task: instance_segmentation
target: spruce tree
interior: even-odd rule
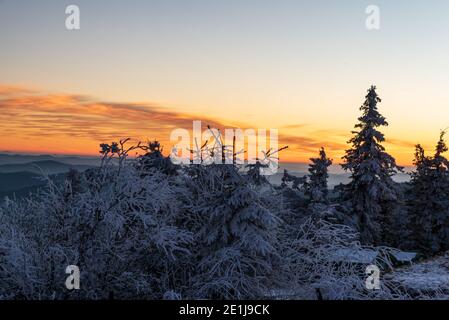
[[[258,159],[255,164],[248,164],[246,167],[248,168],[247,175],[251,182],[259,186],[266,184],[270,184],[268,180],[265,176],[261,174],[261,170],[268,167],[268,166],[269,165],[261,163]]]
[[[434,195],[436,203],[441,210],[436,210],[434,213],[434,232],[435,232],[440,251],[445,251],[449,249],[449,162],[442,154],[449,150],[444,139],[445,131],[440,132],[440,138],[437,144],[433,161],[435,172],[434,185],[436,190]]]
[[[376,245],[384,244],[391,212],[391,208],[398,199],[398,192],[392,176],[403,169],[396,164],[395,159],[386,152],[382,144],[385,140],[384,136],[377,128],[383,126],[388,126],[386,119],[378,112],[377,103],[381,101],[376,92],[376,86],[371,86],[364,102],[360,109],[363,113],[355,127],[358,131],[353,131],[354,136],[348,141],[353,146],[345,152],[343,169],[351,173],[351,181],[344,189],[344,196],[350,203],[358,224],[362,242]]]
[[[417,250],[423,252],[430,252],[435,251],[438,249],[433,247],[435,242],[432,233],[432,215],[433,205],[431,200],[433,191],[433,187],[430,191],[429,188],[432,184],[432,172],[431,174],[432,160],[430,157],[425,156],[425,152],[422,146],[419,143],[415,148],[415,154],[414,165],[416,166],[416,170],[411,175],[412,179],[411,180],[412,186],[411,199],[409,200],[410,212],[409,230],[410,234],[407,240],[409,249]]]
[[[319,156],[316,158],[310,158],[311,162],[309,165],[309,174],[305,177],[306,179],[303,184],[303,190],[308,199],[307,202],[307,215],[312,217],[316,222],[323,220],[337,224],[351,225],[351,221],[345,213],[344,208],[337,204],[330,202],[328,198],[329,191],[327,181],[329,176],[328,169],[332,164],[332,160],[327,157],[325,150],[322,147],[319,152]]]
[[[328,188],[327,184],[328,174],[328,167],[332,164],[332,160],[328,158],[323,147],[319,152],[319,157],[315,158],[310,158],[311,163],[308,170],[309,171],[308,180],[305,184],[305,194],[309,196],[311,203],[327,203]]]
[[[412,191],[411,198],[409,202],[410,214],[410,218],[409,227],[410,231],[409,244],[410,249],[417,250],[427,255],[432,254],[449,249],[449,239],[448,235],[449,231],[449,162],[442,154],[448,150],[444,137],[444,130],[441,134],[435,150],[435,155],[432,157],[425,156],[425,152],[421,145],[416,145],[415,160],[416,169],[412,174]]]
[[[160,170],[164,173],[168,175],[177,175],[177,171],[179,168],[179,166],[174,164],[169,157],[165,157],[162,152],[163,148],[158,141],[154,140],[156,141],[149,142],[147,147],[142,148],[147,151],[144,155],[140,156],[138,160],[138,167],[147,171],[153,168]]]
[[[266,292],[268,283],[274,270],[274,264],[277,256],[275,246],[276,230],[279,220],[266,206],[257,192],[246,177],[240,174],[237,167],[233,165],[221,165],[213,164],[202,168],[191,186],[195,189],[194,193],[198,196],[192,209],[199,218],[202,226],[197,234],[199,260],[197,265],[199,272],[194,284],[199,298],[209,297],[221,299],[234,299],[253,298],[263,296]]]

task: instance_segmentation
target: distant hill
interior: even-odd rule
[[[41,188],[46,186],[47,182],[43,179],[42,175],[30,172],[13,172],[9,173],[0,173],[0,204],[6,196],[19,198],[27,196],[31,193],[35,193]],[[62,173],[58,174],[54,174],[49,176],[53,181],[57,183],[61,183],[64,179],[66,173]]]
[[[7,197],[11,199],[18,199],[29,196],[31,194],[37,194],[38,190],[45,186],[28,186],[30,187],[25,187],[17,190],[5,191],[0,191],[0,205],[3,201]]]
[[[84,171],[93,167],[90,165],[79,165],[69,164],[52,160],[43,160],[41,161],[37,161],[25,163],[21,163],[7,164],[0,165],[0,173],[28,172],[32,173],[41,174],[41,173],[52,174],[66,173],[72,168],[80,171]]]
[[[54,155],[34,155],[22,154],[4,153],[0,153],[0,165],[9,164],[23,164],[32,162],[51,161],[55,161],[75,165],[81,165],[98,166],[100,163],[100,157],[91,157]]]
[[[29,172],[14,172],[10,173],[0,173],[0,190],[1,192],[18,190],[23,188],[30,187],[41,186],[45,184],[44,180],[37,174]]]
[[[308,173],[305,167],[294,167],[291,164],[290,169],[285,167],[287,166],[281,164],[279,169],[277,173],[273,175],[268,177],[268,179],[272,184],[280,185],[282,181],[283,171],[284,168],[288,170],[289,174],[291,174],[298,177],[302,177]],[[333,188],[341,183],[346,184],[350,182],[350,173],[329,173],[328,185],[331,189]],[[407,182],[410,181],[410,175],[406,173],[399,173],[393,176],[393,180],[399,183]],[[292,169],[296,169],[300,168],[299,171],[290,170]],[[338,171],[335,169],[331,171]]]
[[[36,192],[41,188],[47,184],[42,178],[42,173],[48,174],[55,181],[62,181],[66,173],[72,168],[79,171],[83,171],[100,165],[99,157],[64,156],[48,155],[34,155],[22,154],[0,153],[0,202],[7,196],[20,198]]]
[[[44,185],[40,176],[42,172],[52,175],[62,176],[72,168],[81,171],[100,165],[99,157],[64,156],[46,155],[34,155],[18,154],[0,153],[0,200],[5,194],[10,195],[12,191],[17,195],[26,194],[37,189],[40,186]],[[303,176],[307,173],[308,163],[281,163],[277,174],[267,177],[273,184],[280,184],[284,169],[288,170],[290,174],[297,176]],[[329,167],[329,179],[328,184],[330,189],[341,183],[348,183],[350,180],[350,175],[342,170],[338,163]],[[410,176],[404,173],[400,173],[393,178],[398,182],[406,182],[410,180]],[[411,168],[407,167],[405,172],[409,172]]]
[[[347,184],[350,180],[350,175],[348,174],[329,174],[328,184],[329,188],[332,188],[341,183]],[[279,170],[278,173],[275,174],[271,176],[268,176],[268,179],[272,184],[279,185],[282,183],[283,171]],[[299,177],[303,177],[307,174],[306,172],[290,171],[289,170],[289,174]]]

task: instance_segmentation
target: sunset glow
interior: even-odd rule
[[[292,1],[229,1],[138,1],[129,6],[117,1],[77,1],[81,9],[82,28],[76,31],[67,31],[64,26],[66,3],[50,1],[22,4],[9,0],[0,2],[0,130],[0,151],[34,153],[98,155],[98,144],[127,137],[143,141],[157,139],[168,149],[170,132],[175,128],[191,128],[194,119],[215,127],[229,127],[279,129],[279,143],[290,147],[281,154],[281,162],[307,162],[323,145],[336,164],[340,162],[368,87],[374,83],[382,100],[378,108],[391,124],[382,130],[387,137],[386,149],[403,165],[411,165],[415,143],[421,143],[429,151],[433,149],[441,129],[449,127],[449,97],[446,93],[449,80],[449,47],[445,36],[449,23],[441,8],[449,9],[447,1],[436,1],[432,9],[420,1],[377,1],[382,10],[382,27],[377,31],[367,31],[364,23],[366,2]],[[421,12],[422,16],[409,17],[413,12]]]

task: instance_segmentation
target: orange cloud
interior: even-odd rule
[[[405,148],[409,150],[414,150],[415,147],[417,143],[415,143],[408,141],[400,139],[388,138],[387,138],[385,142],[390,145],[394,146],[398,148]]]
[[[55,94],[14,86],[0,86],[0,121],[1,125],[0,150],[7,150],[17,152],[28,152],[90,155],[98,154],[98,145],[103,142],[115,141],[122,138],[131,137],[134,141],[151,139],[158,139],[166,148],[170,147],[169,137],[172,130],[176,128],[191,129],[193,120],[201,120],[204,127],[208,125],[215,128],[258,128],[254,124],[226,123],[220,120],[191,114],[175,112],[156,104],[146,103],[118,103],[99,101],[87,96],[66,94]],[[296,161],[307,162],[309,157],[316,156],[319,148],[324,147],[337,164],[347,147],[346,142],[349,138],[350,132],[323,129],[312,131],[308,130],[298,134],[308,124],[293,124],[279,129],[279,142],[281,146],[287,145],[290,147],[280,154],[281,160],[291,162]],[[404,147],[413,147],[412,143],[400,140],[389,139],[388,143]]]
[[[158,139],[163,143],[168,144],[168,139],[172,130],[176,128],[192,128],[192,120],[202,120],[203,124],[218,128],[224,128],[223,123],[210,118],[173,112],[153,104],[129,104],[98,101],[88,97],[79,95],[47,94],[40,92],[28,91],[9,86],[0,86],[0,121],[1,125],[0,148],[4,150],[23,152],[75,153],[82,154],[94,154],[98,152],[98,143],[111,141],[126,137],[131,137],[135,140]]]
[[[5,85],[0,85],[0,96],[9,96],[21,94],[29,94],[34,92],[34,90],[27,88],[19,86]]]

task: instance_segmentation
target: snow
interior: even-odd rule
[[[334,251],[328,258],[330,261],[355,263],[364,264],[369,264],[374,263],[378,255],[378,252],[372,249],[367,249],[359,248],[361,249],[346,248],[342,248]]]
[[[445,255],[406,267],[398,269],[386,276],[386,279],[401,286],[406,289],[418,292],[443,293],[449,295],[449,253],[446,253]]]
[[[395,251],[396,252],[392,252],[392,254],[397,261],[402,262],[408,262],[410,263],[417,257],[417,253],[413,252]]]

